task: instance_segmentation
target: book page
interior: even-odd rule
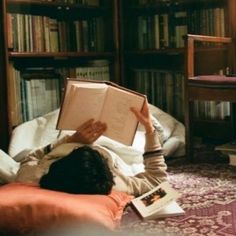
[[[127,145],[132,145],[133,140],[138,123],[137,119],[134,114],[130,111],[130,107],[132,106],[136,107],[141,110],[144,103],[145,97],[111,86],[110,86],[108,90],[101,118],[100,121],[107,123],[107,129],[104,135],[108,136],[110,138]]]
[[[152,214],[149,216],[145,217],[145,219],[153,219],[166,217],[170,217],[184,215],[185,213],[185,211],[181,208],[177,202],[173,200],[174,201],[171,201],[158,211],[153,214]]]
[[[144,218],[153,214],[159,211],[160,210],[169,203],[179,197],[179,193],[171,187],[169,183],[167,182],[163,182],[155,188],[147,193],[139,197],[132,200],[132,202],[137,209]]]
[[[67,95],[66,99],[64,101],[63,108],[58,126],[59,129],[70,130],[75,130],[82,124],[88,120],[92,118],[98,121],[103,105],[107,88],[107,84],[101,84],[97,85],[93,84],[88,84],[84,83],[80,84],[76,83],[70,87],[70,91]]]

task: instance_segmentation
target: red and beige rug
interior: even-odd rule
[[[121,231],[126,232],[130,232],[130,235],[161,235],[176,236],[178,235],[185,236],[189,235],[194,236],[236,236],[236,167],[229,166],[227,163],[207,163],[189,164],[185,163],[181,160],[169,165],[169,180],[173,187],[181,193],[181,197],[177,201],[185,211],[185,215],[176,217],[145,221],[141,220],[132,209],[131,207],[128,207],[125,212],[121,226]]]

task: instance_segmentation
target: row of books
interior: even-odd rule
[[[149,70],[135,69],[134,71],[135,89],[139,92],[147,95],[149,102],[177,118],[179,120],[183,121],[184,113],[183,99],[184,99],[183,83],[184,81],[183,74],[178,72],[155,70]]]
[[[138,69],[134,69],[134,78],[135,82],[134,86],[137,91],[147,95],[149,102],[153,104],[162,109],[168,113],[172,115],[179,120],[183,121],[184,117],[184,76],[182,73],[174,71],[169,71]],[[230,102],[202,101],[194,101],[194,115],[197,119],[218,120],[227,120],[230,116]]]
[[[42,77],[39,72],[37,77],[34,73],[30,79],[25,79],[23,74],[20,71],[16,70],[12,67],[13,70],[11,74],[10,83],[15,86],[10,87],[12,97],[8,98],[11,104],[10,109],[11,119],[14,123],[12,124],[16,125],[47,113],[54,110],[59,107],[60,101],[60,81],[58,77],[43,77]]]
[[[137,25],[138,49],[148,49],[155,48],[153,49],[168,48],[179,48],[184,47],[184,36],[188,33],[219,36],[225,36],[225,8],[208,8],[206,9],[197,9],[190,12],[184,11],[178,11],[174,13],[170,12],[161,14],[157,14],[149,16],[143,15],[138,16]]]
[[[56,19],[45,16],[22,14],[14,14],[8,14],[8,47],[13,49],[13,51],[24,52],[43,52],[76,51],[104,51],[104,23],[102,17],[95,17],[88,19],[73,21],[60,21]]]
[[[39,78],[39,79],[34,78],[30,80],[21,79],[20,83],[21,95],[22,107],[23,117],[23,121],[26,121],[42,115],[54,110],[58,108],[60,103],[60,82],[57,78],[51,79],[43,79]]]
[[[14,68],[13,64],[9,64],[9,81],[8,79],[9,87],[9,101],[10,119],[13,126],[40,116],[54,110],[60,106],[61,98],[63,96],[64,86],[64,82],[66,78],[79,78],[99,80],[110,80],[109,71],[109,65],[107,60],[94,60],[80,67],[70,67],[57,68],[57,69],[49,67],[31,67],[23,69],[20,71]]]
[[[212,101],[194,101],[194,113],[195,117],[200,119],[217,120],[225,120],[229,118],[230,116],[230,102],[224,102],[218,101],[220,102]]]
[[[62,78],[68,78],[66,77],[73,78],[82,78],[95,80],[102,81],[109,81],[110,79],[110,68],[109,61],[99,59],[101,60],[94,60],[88,61],[84,64],[82,64],[78,67],[62,67],[57,69],[58,73],[60,74]]]
[[[95,60],[87,66],[79,67],[74,68],[75,72],[73,77],[78,77],[90,79],[95,80],[105,81],[109,81],[110,79],[110,73],[108,61],[104,60]]]

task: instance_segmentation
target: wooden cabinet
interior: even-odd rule
[[[2,149],[6,151],[8,147],[8,140],[9,136],[8,129],[8,119],[7,98],[7,87],[6,83],[7,83],[5,75],[6,75],[6,60],[5,62],[6,54],[6,47],[4,37],[0,37],[0,56],[1,54],[0,61],[0,72],[1,70],[0,77],[0,114],[1,112],[0,119],[0,137],[1,135],[0,142],[0,149]],[[2,14],[1,13],[0,24],[0,34],[1,36],[5,35],[4,31],[4,27],[5,20]],[[4,6],[4,4],[1,0],[0,7],[0,12],[3,12]]]

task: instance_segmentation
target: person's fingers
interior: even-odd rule
[[[149,110],[147,98],[144,104],[141,112],[144,116],[148,116],[149,114]]]
[[[95,123],[93,127],[93,133],[91,133],[91,141],[94,142],[96,140],[103,134],[107,127],[105,123],[102,123],[99,121]]]
[[[98,137],[102,135],[106,129],[106,125],[101,123],[97,124],[94,126],[92,136],[94,137]]]
[[[76,141],[88,144],[93,142],[103,134],[107,127],[107,125],[106,124],[99,121],[94,122],[94,119],[90,119],[81,125],[74,134],[71,139],[72,141]]]
[[[131,107],[130,109],[134,114],[139,121],[142,121],[143,119],[144,118],[142,113],[135,107]]]
[[[94,121],[94,119],[89,119],[89,120],[85,122],[79,127],[78,127],[77,131],[80,131],[85,130],[90,128]]]
[[[93,128],[94,132],[104,131],[106,128],[107,127],[106,124],[99,121],[98,121],[93,124]]]
[[[93,133],[90,139],[92,142],[93,142],[99,138],[104,132],[104,130],[103,130]]]

